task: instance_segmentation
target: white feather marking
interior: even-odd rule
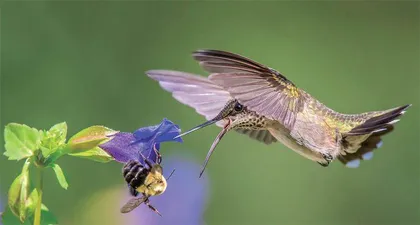
[[[373,133],[384,131],[388,129],[386,128],[382,128],[380,129],[375,130],[371,133]]]
[[[363,160],[368,160],[372,159],[373,156],[373,152],[368,152],[362,155]]]
[[[404,111],[400,112],[400,115],[402,115],[406,113],[405,109]]]
[[[360,163],[360,159],[356,159],[351,161],[350,161],[346,163],[346,167],[351,168],[355,168],[359,167]]]
[[[383,144],[383,142],[384,141],[380,140],[381,141],[376,144],[376,148],[380,148]]]
[[[388,123],[389,124],[391,125],[397,123],[399,120],[400,122],[400,119],[396,119]]]

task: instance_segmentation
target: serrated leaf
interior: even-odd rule
[[[96,147],[100,144],[108,140],[109,140],[111,135],[117,133],[117,131],[115,131],[109,128],[102,126],[91,126],[79,132],[72,137],[68,142],[69,148],[72,149],[72,153],[80,152],[85,151],[92,149]]]
[[[41,135],[39,131],[26,125],[14,123],[9,123],[5,128],[4,135],[6,152],[4,153],[8,158],[10,160],[18,160],[32,156],[34,151],[40,147],[41,139]]]
[[[62,148],[65,144],[67,132],[67,124],[64,122],[55,125],[48,130],[43,132],[43,135],[40,148],[44,158],[46,158],[51,154],[58,150],[56,149]]]
[[[24,165],[21,173],[13,182],[9,189],[8,198],[8,203],[9,207],[13,214],[14,214],[18,217],[21,222],[24,222],[26,218],[26,201],[28,196],[29,188],[29,170],[28,170],[30,163],[29,159],[27,159]]]
[[[63,172],[61,168],[58,164],[52,164],[51,166],[54,171],[59,183],[61,186],[63,188],[67,190],[68,186],[68,184],[65,177]]]
[[[110,156],[110,155],[100,148],[99,147],[95,147],[95,148],[83,152],[75,153],[71,153],[68,155],[79,157],[88,159],[99,162],[105,163],[110,161],[114,159]]]

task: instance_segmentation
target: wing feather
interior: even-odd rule
[[[157,80],[162,88],[172,93],[173,97],[182,103],[195,108],[198,113],[206,117],[206,119],[211,119],[217,115],[221,111],[228,101],[232,99],[231,95],[221,87],[215,84],[203,77],[183,72],[163,70],[152,70],[146,72],[148,76],[155,80]],[[266,144],[270,144],[277,141],[267,130],[258,130],[236,129],[239,133],[247,134],[250,137]],[[222,126],[220,122],[216,125]],[[261,81],[257,81],[258,84]]]
[[[304,97],[295,85],[280,73],[266,66],[247,58],[233,53],[215,50],[199,50],[193,53],[193,57],[197,60],[203,68],[211,73],[209,80],[225,89],[236,99],[242,104],[254,111],[271,119],[278,120],[288,129],[292,129],[295,121],[297,113],[301,111],[304,103],[303,99]]]
[[[228,52],[216,50],[198,50],[193,53],[193,58],[199,61],[201,66],[206,70],[212,73],[241,72],[254,73],[263,72],[269,70],[269,68],[252,60],[236,54]]]
[[[280,121],[283,125],[289,129],[293,128],[297,113],[301,111],[303,107],[303,96],[301,96],[298,89],[290,84],[286,84],[283,82],[277,82],[276,80],[267,78],[268,74],[253,74],[251,78],[249,74],[233,73],[218,73],[210,75],[209,79],[215,83],[223,87],[235,98],[242,104],[254,111],[271,119]],[[256,82],[250,86],[246,84],[252,82]]]
[[[206,117],[206,119],[211,119],[217,115],[223,108],[228,101],[232,99],[231,95],[221,87],[213,83],[206,78],[201,76],[183,72],[164,70],[151,70],[146,72],[147,75],[153,79],[159,82],[160,86],[167,91],[172,93],[173,97],[180,102],[193,108],[200,114]],[[222,126],[219,122],[218,126]]]

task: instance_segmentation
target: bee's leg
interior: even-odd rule
[[[145,162],[149,167],[149,168],[153,168],[151,167],[153,166],[151,161],[147,158],[140,152],[139,153],[142,157]]]
[[[157,144],[153,145],[153,151],[154,149],[156,156],[157,154],[157,164],[161,164],[162,158],[162,157],[159,151],[157,150],[156,145]]]
[[[148,199],[143,203],[146,205],[153,211],[159,215],[160,216],[162,216],[160,212],[154,207],[151,205],[150,204],[149,199]]]

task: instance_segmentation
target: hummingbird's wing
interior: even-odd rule
[[[172,93],[173,97],[182,103],[194,108],[198,113],[206,117],[207,121],[217,116],[224,107],[228,101],[232,99],[231,95],[221,87],[213,83],[206,78],[201,76],[183,72],[164,70],[151,70],[146,72],[147,75],[158,82],[162,88]],[[222,127],[222,123],[218,122],[217,125]]]
[[[290,81],[278,72],[272,69],[254,61],[233,53],[215,50],[200,50],[193,53],[193,57],[200,62],[201,66],[212,74],[209,76],[209,80],[225,89],[233,97],[249,109],[270,119],[276,120],[282,123],[286,128],[291,129],[295,122],[297,113],[302,110],[304,101],[299,89]]]
[[[195,108],[198,113],[206,117],[207,120],[212,119],[224,108],[227,102],[233,99],[230,94],[221,87],[213,83],[206,78],[201,76],[183,72],[164,70],[152,70],[145,73],[153,79],[158,81],[162,88],[172,93],[173,97],[182,103],[194,108]],[[237,129],[238,133],[243,133],[256,140],[269,144],[277,140],[267,131],[256,131]],[[220,121],[216,123],[219,127],[223,127],[223,122]]]
[[[266,144],[270,144],[277,141],[277,139],[273,136],[271,134],[268,130],[259,130],[241,129],[235,129],[237,132],[248,135],[250,138],[255,139]]]

